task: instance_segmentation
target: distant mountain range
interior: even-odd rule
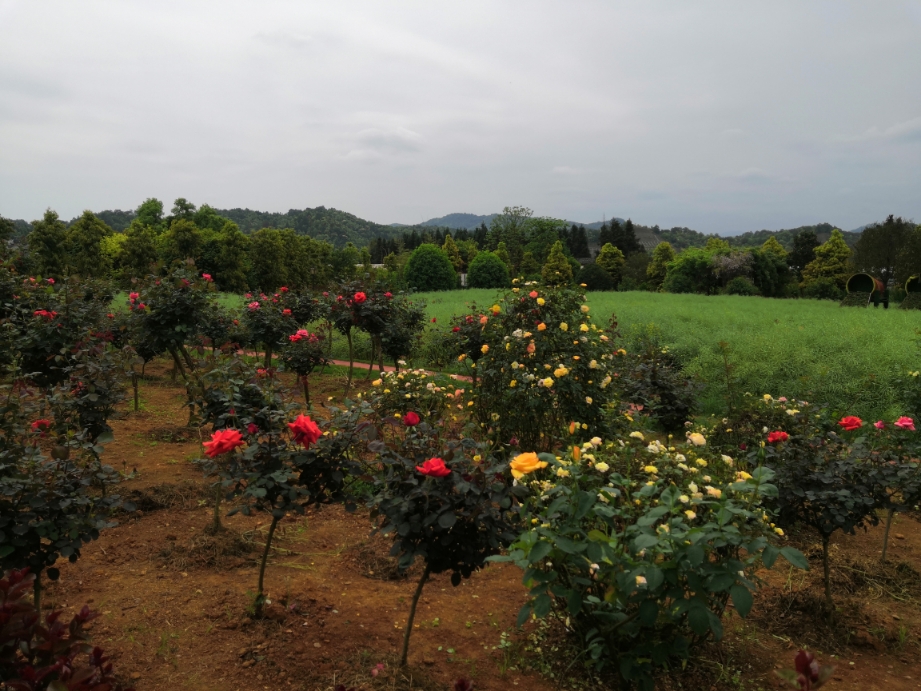
[[[415,231],[421,233],[437,228],[473,230],[484,223],[488,226],[498,214],[453,213],[425,221],[417,225],[381,224],[366,220],[344,211],[322,206],[300,210],[292,209],[285,213],[259,211],[239,208],[229,209],[214,209],[218,214],[233,221],[247,234],[265,227],[290,228],[301,234],[342,247],[349,241],[360,247],[368,245],[371,240],[377,237],[391,238]],[[723,237],[734,247],[746,247],[760,245],[774,235],[782,245],[789,248],[796,234],[807,229],[815,231],[820,242],[824,242],[835,226],[825,223],[789,229],[752,231],[732,236],[722,236],[707,234],[684,227],[676,227],[669,229],[635,224],[637,237],[648,251],[661,241],[668,241],[677,249],[705,245],[709,237]],[[125,231],[135,216],[135,211],[106,210],[95,213],[116,232]],[[598,231],[604,222],[581,223],[566,220],[567,224],[584,226],[589,232],[589,244],[597,245]],[[22,219],[14,220],[17,228],[17,236],[25,236],[31,229],[31,224]],[[844,232],[847,242],[853,246],[865,226]],[[623,224],[624,219],[614,217]]]

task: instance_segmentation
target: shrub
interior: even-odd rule
[[[478,252],[470,264],[467,275],[467,286],[471,288],[483,288],[498,289],[510,287],[510,279],[508,267],[501,259],[491,252]]]
[[[469,345],[478,338],[483,340],[475,367],[479,380],[474,389],[476,419],[493,438],[503,444],[518,443],[525,450],[548,450],[573,422],[581,437],[592,436],[603,422],[605,404],[613,396],[611,366],[614,357],[609,337],[592,321],[583,294],[568,288],[542,288],[526,285],[510,292],[479,319],[471,317],[457,333],[460,342]]]
[[[447,254],[439,247],[429,244],[423,244],[414,250],[407,263],[405,270],[406,279],[410,287],[418,291],[454,290],[457,286],[457,277],[453,266]]]
[[[250,345],[254,347],[262,347],[264,351],[264,367],[271,367],[273,353],[287,342],[287,337],[295,331],[298,325],[294,310],[299,308],[299,299],[283,285],[276,294],[268,295],[262,293],[258,295],[248,294],[244,295],[243,321],[250,338]]]
[[[84,628],[99,615],[85,606],[66,624],[61,619],[63,611],[52,610],[43,616],[39,607],[27,599],[36,577],[27,570],[12,570],[6,572],[0,580],[0,681],[5,689],[36,691],[120,691],[123,687],[115,681],[112,665],[99,647],[91,647]],[[85,654],[86,662],[80,662]]]
[[[631,351],[618,350],[620,357],[614,362],[620,376],[614,378],[614,385],[621,400],[640,406],[643,411],[659,422],[666,431],[675,431],[692,417],[699,387],[692,378],[685,374],[682,364],[667,347],[661,344],[658,332],[651,326],[639,334],[631,344]]]
[[[326,365],[328,361],[325,356],[323,340],[316,335],[304,329],[300,329],[295,333],[288,336],[288,343],[283,348],[279,355],[285,370],[295,373],[302,384],[304,392],[306,405],[310,405],[308,377],[317,367]]]
[[[723,292],[729,295],[756,296],[761,294],[761,291],[748,279],[742,276],[737,276],[728,282]]]
[[[420,369],[398,372],[383,372],[381,378],[373,382],[375,390],[372,406],[382,416],[402,415],[410,411],[414,411],[422,415],[423,419],[440,420],[450,404],[463,397],[463,390],[438,385],[435,377]]]
[[[643,442],[641,433],[635,431],[624,447],[596,439],[560,457],[549,454],[517,456],[511,463],[525,529],[505,555],[492,560],[516,562],[524,571],[524,582],[530,584],[530,597],[518,616],[520,625],[532,614],[542,618],[553,612],[567,619],[583,641],[588,661],[597,666],[616,665],[623,677],[645,689],[652,689],[652,667],[668,665],[674,657],[686,658],[693,644],[723,634],[722,617],[730,598],[736,611],[745,618],[751,610],[759,565],[772,566],[779,555],[805,569],[805,557],[789,547],[778,549],[769,539],[773,533],[762,502],[776,493],[771,470],[761,467],[744,474],[734,471],[731,458],[716,459],[692,441],[678,448]]]
[[[837,281],[833,278],[823,277],[803,285],[802,290],[803,297],[814,299],[839,301],[844,297],[845,293],[838,285]]]
[[[615,284],[608,272],[596,263],[588,263],[582,267],[578,274],[576,279],[578,283],[584,284],[587,291],[606,291],[615,289]]]
[[[375,478],[372,517],[381,533],[393,536],[394,544],[390,554],[398,555],[400,569],[408,569],[418,557],[424,561],[425,567],[416,588],[405,630],[401,664],[405,664],[417,603],[430,574],[451,572],[451,583],[455,586],[483,566],[487,558],[498,553],[512,538],[509,489],[501,474],[505,467],[489,457],[482,458],[482,451],[472,439],[442,442],[431,426],[407,415],[402,422],[390,420],[392,425],[405,430],[405,434],[390,435],[391,443],[372,441],[367,448],[376,454],[380,468]]]

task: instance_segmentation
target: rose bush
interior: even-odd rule
[[[651,690],[653,668],[687,656],[692,645],[711,636],[719,640],[723,633],[722,618],[730,599],[740,616],[748,616],[758,584],[756,571],[762,564],[771,567],[780,554],[797,566],[806,567],[805,557],[792,548],[775,546],[779,531],[773,527],[764,502],[777,494],[772,470],[764,466],[740,472],[731,457],[722,457],[690,442],[667,447],[657,441],[646,444],[639,432],[625,442],[605,443],[596,438],[561,455],[522,453],[511,462],[524,529],[505,556],[491,557],[495,561],[513,561],[523,569],[531,597],[518,616],[520,625],[532,615],[543,618],[554,610],[581,637],[590,661],[598,666],[616,665],[625,679]]]

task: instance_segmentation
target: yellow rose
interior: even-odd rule
[[[586,313],[588,313],[590,308],[589,307],[588,305],[582,305],[580,308],[581,312]]]
[[[463,362],[466,359],[467,355],[465,354],[460,354],[457,359],[459,362]]]
[[[652,465],[648,465],[644,467],[644,472],[646,472],[652,474],[656,474],[658,471],[656,467]]]
[[[554,370],[554,375],[558,378],[565,376],[569,373],[568,369],[564,367],[559,367]]]
[[[485,344],[481,347],[481,353],[485,354],[488,353],[489,349],[489,345]]]
[[[695,512],[691,510],[687,510],[686,512],[685,510],[685,515],[688,520],[693,520],[698,516]]]
[[[381,379],[377,379],[372,382],[373,386],[380,386],[382,385],[382,381]]]
[[[590,330],[589,329],[588,325],[583,323],[583,324],[580,325],[580,331],[584,332],[588,332]]]
[[[600,462],[595,464],[594,468],[600,472],[606,472],[610,469],[608,464],[604,462]]]
[[[562,322],[560,325],[560,329],[564,331],[568,331],[568,325],[566,322]]]
[[[542,380],[541,379],[541,383],[544,387],[549,388],[553,386],[554,382],[553,378],[548,377]]]
[[[588,396],[585,399],[586,403],[590,405],[593,403],[593,398]]]
[[[546,302],[544,298],[540,297],[536,299],[536,301],[539,306],[543,306],[545,303]]]
[[[694,432],[688,435],[688,441],[693,444],[697,446],[703,446],[707,443],[705,438],[702,434]]]
[[[515,479],[519,479],[540,469],[547,467],[547,462],[540,460],[535,452],[528,452],[520,454],[513,459],[510,464],[511,473]]]

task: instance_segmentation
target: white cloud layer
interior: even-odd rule
[[[379,222],[414,222],[451,212],[491,213],[507,205],[528,205],[540,214],[590,221],[614,215],[649,223],[727,233],[827,221],[849,228],[895,213],[921,220],[921,2],[815,1],[637,3],[473,0],[463,3],[340,0],[336,3],[137,0],[0,0],[0,215],[34,219],[49,205],[68,218],[85,209],[132,208],[148,196],[277,211],[321,205],[334,206]]]

